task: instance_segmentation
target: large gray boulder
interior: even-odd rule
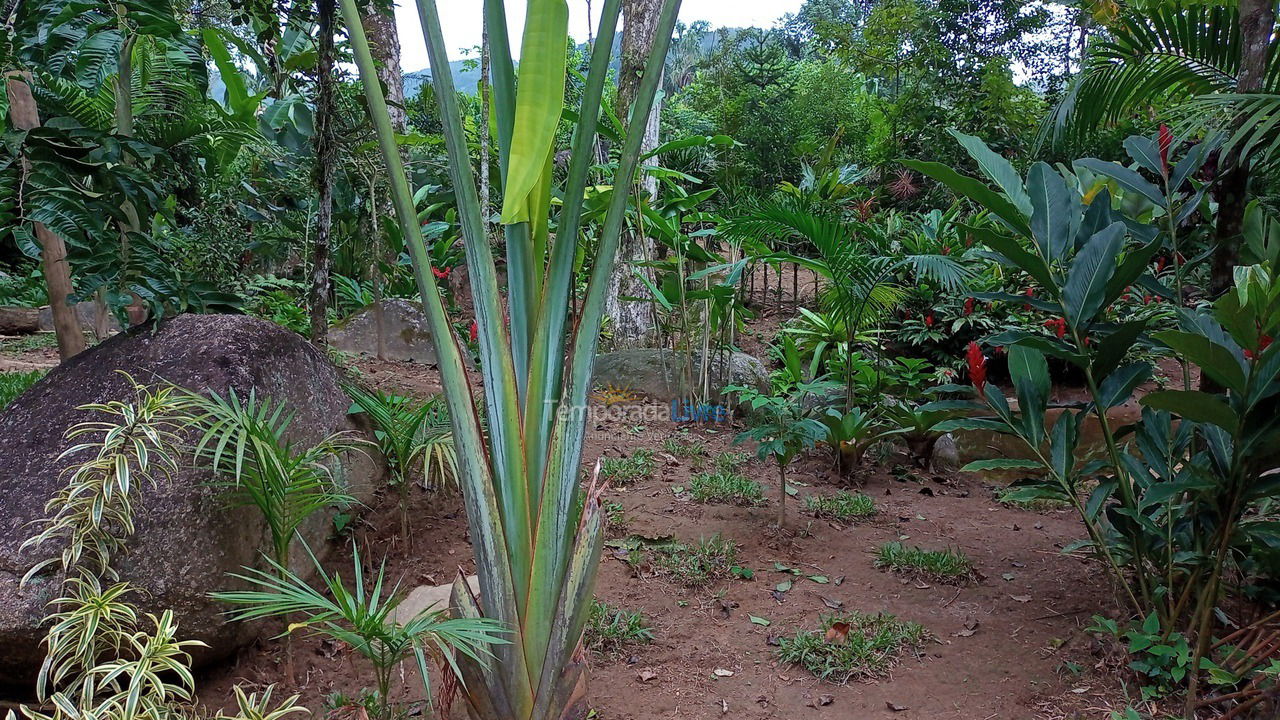
[[[700,354],[694,353],[690,364],[682,353],[676,353],[668,349],[641,348],[619,350],[598,355],[594,364],[593,382],[596,387],[609,387],[641,393],[661,402],[689,399],[699,387],[702,374],[702,362]],[[741,352],[711,352],[710,357],[709,378],[713,397],[706,399],[715,401],[723,388],[730,385],[758,387],[763,390],[768,388],[768,371],[758,358]]]
[[[24,588],[18,582],[31,566],[61,548],[19,549],[39,528],[34,522],[46,516],[45,503],[67,481],[62,472],[72,461],[57,460],[68,444],[63,437],[68,428],[95,416],[76,407],[134,397],[123,370],[140,382],[168,381],[198,391],[250,393],[285,402],[295,416],[289,428],[296,444],[312,443],[338,430],[368,434],[347,411],[351,403],[341,388],[339,372],[326,357],[299,336],[270,322],[248,317],[183,315],[163,322],[154,331],[151,325],[136,327],[78,355],[51,372],[0,414],[0,609],[0,685],[27,683],[33,678],[42,660],[45,606],[59,588],[59,577],[50,572],[38,576]],[[213,476],[205,465],[182,455],[180,472],[152,487],[144,487],[135,505],[136,532],[114,564],[124,578],[141,590],[131,598],[145,613],[174,609],[182,638],[200,640],[211,647],[194,651],[197,664],[225,656],[255,637],[261,627],[226,621],[222,607],[206,597],[209,591],[233,587],[227,573],[245,566],[260,566],[267,530],[256,509],[232,506],[225,493],[208,485]],[[338,469],[359,499],[369,499],[382,471],[376,456],[352,455]],[[323,555],[328,548],[332,518],[321,512],[301,531],[310,546]],[[300,553],[291,564],[304,571],[309,565]]]
[[[437,361],[426,316],[421,304],[400,298],[391,298],[365,307],[332,327],[328,334],[328,342],[334,348],[344,352],[389,360],[411,361],[427,365],[435,365]],[[381,349],[379,340],[381,334]]]

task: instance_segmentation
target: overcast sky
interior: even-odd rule
[[[714,27],[771,27],[783,14],[797,11],[804,0],[683,0],[679,19],[687,23],[706,19]],[[480,45],[482,0],[437,0],[450,59],[459,59],[466,55],[465,50]],[[396,12],[402,51],[402,68],[406,71],[416,71],[428,67],[427,55],[414,0],[398,0]],[[587,38],[587,0],[568,0],[570,11],[570,35],[583,43]],[[514,53],[518,57],[520,37],[525,9],[524,0],[507,0],[508,18]],[[591,7],[596,16],[592,21],[593,34],[603,0],[592,0]]]

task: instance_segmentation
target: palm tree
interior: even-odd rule
[[[1109,34],[1088,47],[1079,78],[1046,119],[1040,137],[1079,138],[1098,127],[1155,107],[1170,107],[1188,130],[1227,130],[1230,136],[1218,162],[1221,172],[1215,191],[1219,204],[1215,233],[1217,244],[1210,286],[1216,293],[1229,286],[1240,243],[1251,166],[1269,162],[1280,147],[1280,134],[1273,130],[1280,106],[1280,62],[1272,38],[1275,27],[1275,6],[1273,0],[1242,0],[1236,5],[1169,3],[1127,12],[1108,28]],[[1204,112],[1207,106],[1221,112]]]

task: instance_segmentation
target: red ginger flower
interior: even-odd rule
[[[925,319],[925,323],[926,327],[932,327],[935,321],[934,314],[931,312],[926,315]]]
[[[442,269],[433,266],[431,269],[432,273],[437,279],[442,280],[448,278],[451,272],[451,268],[447,267]]]
[[[964,313],[966,316],[971,315],[974,311],[975,302],[975,298],[970,297],[965,300],[964,306]]]
[[[474,319],[470,325],[469,331],[470,337],[470,341],[475,343],[478,339],[478,327],[477,323]]]
[[[1054,331],[1057,337],[1060,339],[1064,337],[1066,332],[1066,323],[1065,318],[1053,318],[1046,320],[1043,324],[1045,328]]]
[[[976,391],[982,395],[986,383],[987,367],[987,359],[976,342],[971,341],[968,345],[967,352],[967,362],[969,375]]]

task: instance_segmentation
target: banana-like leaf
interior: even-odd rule
[[[516,96],[514,128],[511,142],[509,164],[505,174],[502,223],[511,224],[531,221],[529,198],[548,169],[547,160],[553,149],[556,129],[562,114],[567,41],[568,9],[566,0],[529,0],[522,43],[519,88]]]

